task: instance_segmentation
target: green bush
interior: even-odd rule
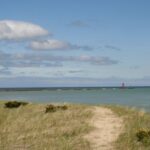
[[[67,110],[68,108],[68,106],[64,105],[59,105],[61,106],[57,106],[57,109],[63,110]]]
[[[55,112],[56,110],[56,106],[55,106],[51,104],[50,104],[46,106],[46,112],[45,110],[46,113],[51,112]]]
[[[68,106],[64,105],[59,105],[57,106],[50,104],[46,106],[46,110],[45,111],[46,113],[50,112],[54,112],[58,110],[67,110],[68,108]]]
[[[150,143],[150,130],[142,129],[140,130],[136,133],[136,136],[139,142],[141,142],[145,145],[149,145]]]
[[[29,104],[27,102],[13,101],[8,101],[10,102],[6,102],[5,105],[6,108],[17,108],[22,105],[24,105],[22,106]]]

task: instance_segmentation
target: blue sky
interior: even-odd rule
[[[0,0],[0,87],[49,86],[119,86],[123,81],[128,85],[150,85],[150,58],[149,60],[150,52],[150,29],[150,20],[149,16],[150,12],[150,0],[92,0],[75,0],[25,0],[27,1],[14,0],[11,2],[7,0]]]

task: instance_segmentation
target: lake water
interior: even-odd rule
[[[77,103],[98,104],[118,104],[131,106],[136,107],[150,111],[150,88],[146,87],[140,88],[133,87],[135,88],[127,88],[123,89],[119,88],[59,88],[31,89],[20,89],[22,90],[16,89],[12,90],[12,89],[7,90],[1,89],[0,92],[0,99],[3,100],[22,100],[27,101],[44,103],[55,102],[62,102]]]

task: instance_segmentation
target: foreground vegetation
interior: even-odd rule
[[[69,104],[65,105],[55,104],[46,105],[42,104],[36,104],[17,102],[5,102],[0,101],[0,150],[63,150],[90,150],[92,149],[89,142],[84,139],[84,135],[91,131],[93,128],[89,126],[88,122],[92,116],[91,106],[85,105],[73,105]],[[122,133],[119,137],[115,144],[115,150],[150,150],[150,114],[140,111],[134,109],[117,106],[108,105],[103,107],[109,108],[118,115],[124,119],[124,128]]]
[[[117,106],[109,106],[107,105],[106,107],[111,109],[117,114],[124,119],[124,130],[116,142],[116,149],[119,150],[150,150],[150,114],[143,111],[139,111],[135,109],[125,107]]]
[[[54,107],[56,105],[51,105],[47,106],[43,104],[31,104],[21,105],[17,108],[15,108],[16,102],[9,104],[12,108],[7,108],[4,102],[0,102],[0,150],[61,150],[89,150],[90,146],[89,142],[84,139],[83,135],[90,131],[91,127],[88,125],[87,121],[92,115],[91,111],[90,111],[88,106],[80,105],[65,105],[58,105]]]

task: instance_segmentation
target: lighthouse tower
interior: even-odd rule
[[[125,88],[125,83],[123,82],[121,86],[121,88]]]

